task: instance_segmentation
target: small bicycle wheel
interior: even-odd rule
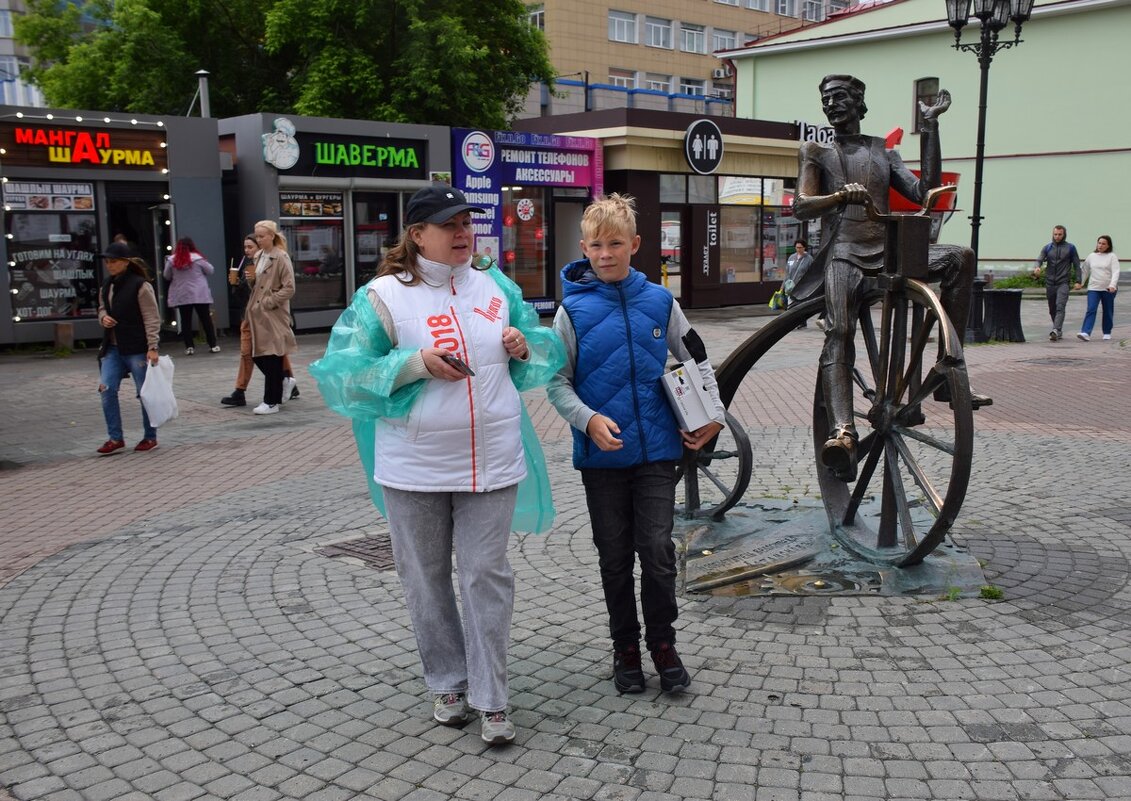
[[[740,501],[750,482],[752,467],[752,453],[749,439],[744,429],[728,411],[725,418],[726,426],[715,438],[698,451],[685,451],[684,458],[676,469],[676,516],[707,517],[717,521],[722,520],[726,512]],[[693,469],[688,471],[689,463]]]
[[[910,280],[884,304],[885,293],[876,290],[861,302],[856,337],[853,408],[859,434],[856,479],[842,481],[820,462],[820,452],[831,428],[820,377],[817,381],[813,409],[813,433],[819,483],[833,534],[849,550],[870,561],[900,566],[916,565],[942,542],[958,514],[967,489],[971,466],[973,431],[971,400],[960,335],[947,317],[937,297],[924,283]],[[881,323],[876,327],[872,310],[881,306]]]

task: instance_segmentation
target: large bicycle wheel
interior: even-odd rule
[[[725,428],[711,441],[698,451],[685,451],[684,458],[676,469],[676,515],[688,517],[706,517],[721,522],[727,511],[740,501],[749,485],[752,469],[752,452],[750,442],[745,430],[734,416],[727,412],[725,418]]]
[[[918,564],[942,542],[959,512],[968,484],[972,454],[973,429],[971,400],[960,336],[944,312],[937,297],[924,283],[908,280],[903,295],[894,292],[886,305],[882,291],[871,292],[861,304],[857,329],[853,408],[859,434],[857,478],[849,482],[838,478],[820,463],[819,455],[830,428],[820,377],[817,382],[813,408],[813,432],[818,478],[833,535],[850,551],[872,562],[903,566]],[[881,310],[878,326],[872,312]]]

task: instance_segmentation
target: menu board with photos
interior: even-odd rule
[[[56,211],[66,211],[70,210],[89,211],[94,209],[93,183],[44,182],[9,181],[3,184],[3,198],[5,210]]]
[[[343,215],[343,193],[323,192],[282,192],[278,195],[280,200],[281,218],[302,218],[341,219]]]

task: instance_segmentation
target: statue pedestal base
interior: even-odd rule
[[[925,595],[955,597],[975,597],[986,582],[980,564],[967,550],[948,539],[917,566],[902,568],[868,562],[846,550],[830,535],[828,518],[822,505],[809,501],[794,503],[776,498],[744,502],[728,512],[725,521],[676,518],[673,536],[683,543],[682,589],[685,594],[705,593],[728,596],[802,595]]]

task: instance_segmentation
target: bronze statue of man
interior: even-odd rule
[[[937,118],[950,107],[950,93],[941,90],[934,105],[920,104],[922,113],[920,177],[909,171],[896,151],[886,149],[884,139],[860,134],[860,123],[866,113],[864,83],[851,75],[824,76],[819,85],[823,110],[836,135],[834,143],[804,142],[799,150],[799,177],[794,212],[799,221],[821,218],[821,245],[813,266],[793,292],[798,300],[819,292],[823,281],[826,302],[825,323],[826,339],[820,359],[820,377],[829,415],[829,433],[819,458],[839,479],[851,481],[856,475],[858,435],[853,420],[852,375],[857,306],[864,281],[863,270],[876,271],[882,266],[885,241],[884,225],[868,219],[864,204],[869,197],[880,213],[888,212],[889,188],[920,205],[929,191],[940,184],[941,156]],[[929,279],[941,282],[941,304],[958,331],[965,331],[976,265],[973,251],[961,246],[931,245],[929,255]],[[975,407],[992,403],[988,397],[973,395]],[[948,401],[945,386],[935,394],[936,400]]]

